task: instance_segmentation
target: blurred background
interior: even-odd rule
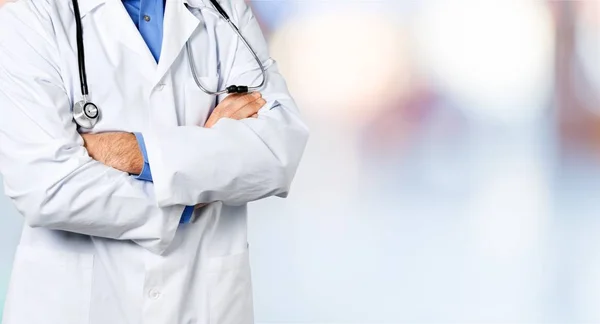
[[[600,1],[567,1],[519,0],[296,0],[250,1],[290,88],[313,133],[289,200],[271,199],[252,204],[249,226],[255,294],[256,321],[269,323],[600,323]],[[3,195],[0,199],[0,306],[6,289],[14,250],[20,233],[21,218]]]

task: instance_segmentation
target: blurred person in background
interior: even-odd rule
[[[247,203],[271,196],[286,197],[309,134],[273,60],[269,58],[266,43],[250,8],[241,0],[202,1],[126,0],[23,0],[0,8],[0,166],[6,193],[26,221],[16,253],[3,320],[3,324],[210,323],[253,323],[253,308],[246,226]],[[259,92],[249,92],[248,86],[227,87],[232,84],[255,85],[267,81]],[[72,112],[80,107],[82,115]]]
[[[397,1],[295,1],[297,16],[272,34],[271,48],[290,84],[290,88],[305,110],[313,135],[297,186],[302,197],[295,196],[284,212],[288,217],[275,224],[265,217],[261,224],[252,226],[264,235],[255,234],[254,247],[260,246],[259,266],[277,254],[290,270],[268,272],[264,270],[257,275],[259,308],[268,322],[498,322],[538,322],[545,279],[539,250],[545,237],[547,207],[545,154],[539,150],[539,125],[546,112],[552,72],[552,24],[542,3],[533,1],[409,1]],[[278,233],[280,227],[290,228],[268,255],[269,233]],[[257,206],[281,213],[280,203],[267,201]],[[284,293],[293,302],[277,303]],[[353,68],[342,80],[338,71],[346,71]],[[316,82],[302,82],[310,75]]]
[[[600,322],[600,310],[597,306],[597,301],[600,297],[600,250],[594,247],[599,246],[600,240],[597,234],[600,223],[598,216],[598,203],[594,193],[600,191],[600,69],[598,64],[600,57],[600,2],[591,0],[589,1],[550,1],[557,27],[557,38],[555,67],[556,71],[555,78],[557,89],[555,95],[556,115],[555,126],[557,164],[555,172],[553,206],[556,236],[562,239],[556,243],[556,259],[561,261],[556,263],[556,284],[553,290],[557,296],[551,300],[562,307],[555,308],[555,318],[567,322]]]
[[[561,157],[564,163],[572,163],[574,159],[585,160],[587,152],[596,152],[600,150],[599,141],[600,111],[599,107],[600,73],[598,67],[598,58],[600,54],[600,5],[597,1],[557,2],[552,1],[550,5],[557,25],[556,64],[555,62],[557,91],[555,97],[557,107]]]

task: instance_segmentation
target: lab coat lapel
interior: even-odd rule
[[[102,16],[103,22],[110,33],[110,36],[115,38],[118,42],[137,54],[139,57],[139,64],[136,68],[143,76],[149,80],[153,80],[157,64],[148,47],[144,41],[131,18],[125,9],[121,0],[106,0],[106,13]]]
[[[163,41],[161,55],[159,62],[157,74],[155,80],[155,84],[159,83],[162,78],[172,66],[174,62],[184,49],[186,43],[193,33],[198,27],[200,23],[199,19],[194,16],[189,10],[183,0],[167,0],[165,11]]]
[[[82,20],[89,13],[93,10],[106,2],[106,0],[85,0],[81,1],[81,0],[77,3],[79,3],[80,12]],[[72,11],[73,9],[73,5],[70,1],[69,5],[71,8]]]

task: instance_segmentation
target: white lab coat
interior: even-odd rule
[[[268,102],[257,119],[236,120],[222,119],[211,130],[202,127],[217,100],[198,89],[192,78],[184,43],[190,38],[198,71],[204,85],[210,89],[232,84],[255,85],[260,79],[260,71],[252,57],[225,22],[206,10],[187,9],[211,6],[206,0],[166,0],[163,44],[158,65],[119,0],[80,0],[91,98],[101,109],[103,117],[93,132],[114,131],[141,132],[145,137],[154,183],[142,181],[90,159],[72,120],[71,106],[81,98],[76,55],[75,22],[70,0],[21,0],[0,9],[0,171],[4,178],[4,189],[26,221],[14,263],[3,320],[4,324],[221,324],[254,322],[246,226],[246,203],[266,197],[287,195],[309,134],[267,48],[255,18],[243,0],[219,0],[268,67],[268,84],[262,92]],[[196,212],[193,224],[178,225],[185,205],[212,203]]]

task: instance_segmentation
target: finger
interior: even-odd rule
[[[204,127],[206,128],[210,128],[215,124],[218,119],[218,114],[216,114],[213,110],[213,112],[209,117],[207,121],[205,123]]]
[[[266,104],[266,100],[262,98],[248,104],[240,109],[235,113],[233,114],[231,118],[238,120],[251,117],[256,114],[257,114],[260,109]]]
[[[258,114],[255,114],[250,117],[252,118],[258,118]]]
[[[257,92],[255,93],[250,93],[239,97],[235,100],[231,102],[227,105],[223,107],[223,112],[222,117],[230,117],[236,112],[248,104],[257,100],[263,96]]]
[[[251,117],[252,115],[257,114],[260,109],[266,102],[262,98],[258,100],[248,104],[233,114],[231,118],[238,120]]]
[[[245,94],[234,94],[230,95],[217,106],[213,111],[205,124],[205,128],[210,128],[216,124],[220,118],[229,118],[236,112],[243,107],[249,103],[257,100],[261,98],[262,94],[258,92],[253,93]]]
[[[232,94],[228,96],[220,103],[214,109],[206,122],[204,127],[211,128],[220,118],[224,117],[227,111],[228,107],[233,104],[243,96],[242,94]]]
[[[232,103],[238,96],[230,95],[232,96],[229,96],[218,105],[211,113],[204,126],[207,128],[211,128],[220,118],[222,118],[225,108],[223,107],[226,107]]]
[[[241,97],[245,95],[243,94],[231,94],[229,95],[217,105],[217,107],[222,108],[229,106],[229,105],[237,100]]]
[[[219,111],[223,110],[241,97],[242,97],[242,94],[232,94],[230,95],[229,95],[219,103],[218,104],[213,111],[213,113],[217,113],[217,115]]]
[[[262,98],[262,95],[258,92],[254,92],[256,93],[247,94],[240,97],[235,100],[228,105],[224,107],[221,113],[221,118],[231,118],[236,112],[244,107],[249,104]]]
[[[223,110],[227,108],[233,104],[237,101],[246,96],[251,95],[249,94],[230,94],[222,101],[217,105],[216,109]]]

